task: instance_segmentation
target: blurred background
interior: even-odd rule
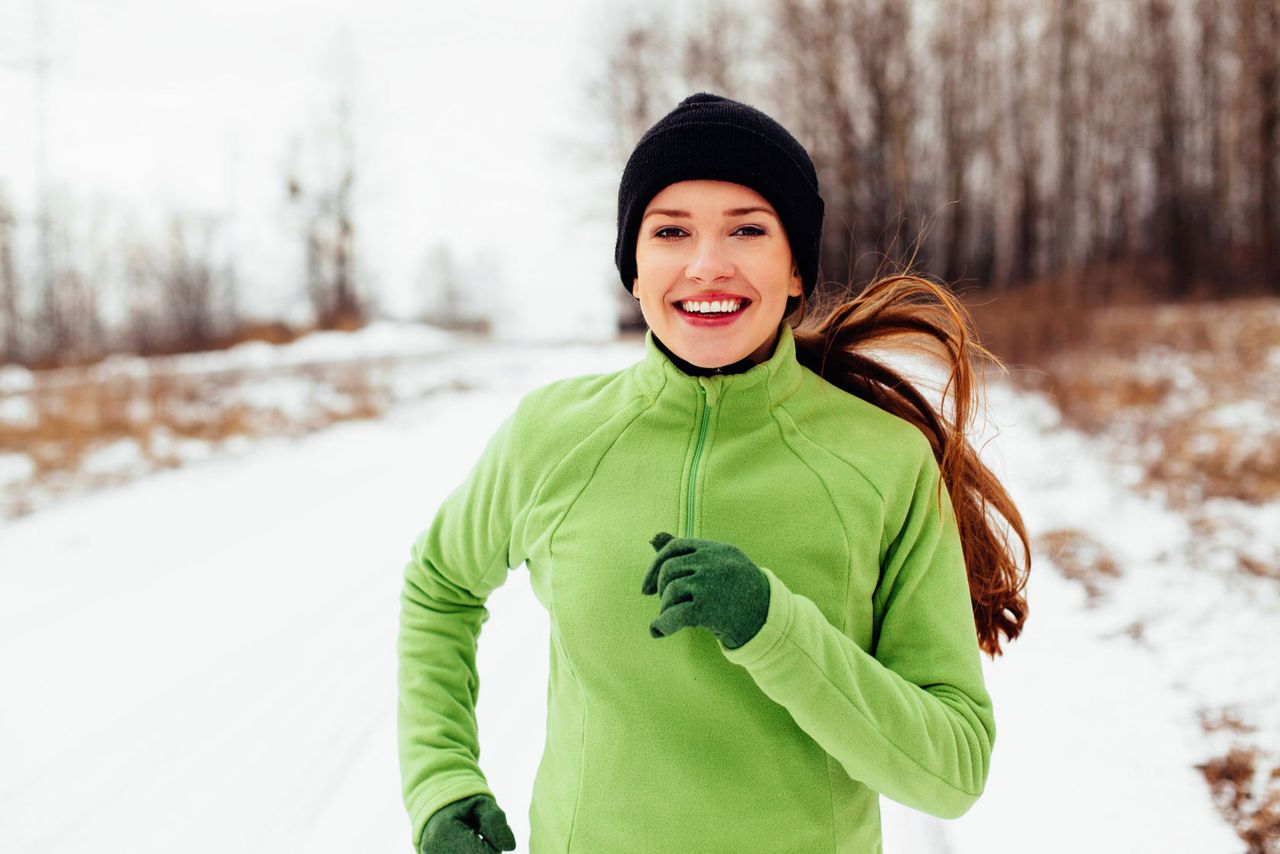
[[[545,3],[268,0],[0,0],[0,686],[0,850],[167,850],[198,819],[211,850],[407,850],[393,753],[394,639],[399,574],[411,542],[520,394],[555,377],[621,368],[643,355],[643,323],[613,264],[617,179],[639,135],[689,93],[707,90],[753,104],[782,121],[813,154],[826,204],[820,297],[848,296],[906,262],[958,292],[1007,370],[990,372],[989,415],[973,438],[1021,506],[1035,543],[1028,629],[988,670],[1002,735],[988,795],[965,818],[943,823],[885,802],[886,851],[967,852],[1015,831],[1029,850],[1280,852],[1280,377],[1280,0],[549,0]],[[494,596],[480,670],[490,674],[479,712],[494,785],[516,827],[523,817],[543,731],[546,624],[518,573]],[[221,739],[197,747],[192,720]]]

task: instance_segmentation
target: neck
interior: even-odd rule
[[[675,354],[654,334],[653,338],[656,345],[682,372],[692,376],[706,376],[722,374],[734,374],[744,372],[757,364],[747,357],[728,365],[717,367],[701,367],[688,362]]]

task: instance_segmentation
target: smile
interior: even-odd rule
[[[711,298],[694,298],[678,301],[674,304],[677,311],[686,321],[695,326],[721,326],[731,323],[744,312],[751,302],[748,298],[732,295],[711,295]]]

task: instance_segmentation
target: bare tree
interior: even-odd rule
[[[1203,165],[1202,181],[1208,184],[1205,215],[1197,225],[1210,245],[1225,246],[1230,242],[1231,224],[1228,217],[1213,215],[1214,211],[1225,212],[1229,207],[1227,163],[1227,136],[1225,128],[1229,115],[1224,91],[1226,75],[1222,62],[1224,54],[1226,0],[1197,0],[1192,10],[1198,30],[1196,49],[1197,76],[1200,82],[1200,97],[1192,109],[1197,117],[1191,127],[1198,132],[1199,159]],[[1221,268],[1225,265],[1204,263],[1205,271],[1216,285],[1222,285],[1229,274]]]
[[[28,355],[31,363],[40,367],[84,363],[101,357],[107,350],[105,327],[100,314],[100,293],[107,264],[106,250],[102,233],[103,209],[80,211],[69,193],[64,191],[49,196],[43,213],[48,235],[45,249],[48,264],[45,280],[39,284],[35,298],[33,347]]]
[[[1191,237],[1186,216],[1180,107],[1181,103],[1177,73],[1180,64],[1171,0],[1146,0],[1144,13],[1151,40],[1148,67],[1150,71],[1149,89],[1154,113],[1150,123],[1151,157],[1155,170],[1155,207],[1152,211],[1155,247],[1170,261],[1170,280],[1175,294],[1184,295],[1190,290],[1191,278],[1189,245]]]
[[[861,73],[861,85],[865,95],[870,126],[864,150],[865,161],[861,170],[866,191],[866,206],[871,214],[870,223],[877,231],[876,248],[893,257],[901,251],[895,242],[886,242],[884,236],[892,224],[908,212],[911,180],[910,169],[909,140],[919,100],[913,96],[915,61],[910,45],[911,7],[899,0],[859,0],[850,4],[852,14],[847,20],[851,45]],[[915,239],[909,222],[907,238]],[[833,0],[826,0],[826,7],[834,6]]]
[[[1252,101],[1251,108],[1254,139],[1251,174],[1256,175],[1256,241],[1261,251],[1261,273],[1280,292],[1280,226],[1275,199],[1278,184],[1277,171],[1280,166],[1280,42],[1280,0],[1240,0],[1242,42],[1241,47],[1245,79]]]
[[[1080,133],[1084,108],[1082,61],[1084,54],[1083,37],[1086,9],[1082,0],[1053,0],[1052,40],[1055,46],[1053,78],[1054,111],[1053,118],[1057,158],[1057,184],[1052,206],[1052,226],[1049,248],[1052,269],[1060,271],[1071,267],[1076,260],[1078,182],[1080,171]]]
[[[590,83],[589,93],[599,115],[606,116],[613,133],[614,159],[621,168],[635,144],[646,130],[674,105],[670,101],[673,93],[678,90],[678,78],[673,72],[676,57],[671,47],[672,33],[657,19],[645,20],[639,7],[630,7],[612,37],[615,47],[609,52],[603,77]]]
[[[163,247],[159,248],[135,240],[126,259],[128,317],[126,321],[125,340],[133,351],[143,355],[204,350],[214,347],[236,326],[234,295],[225,265],[217,258],[218,222],[213,216],[175,214],[170,215]]]
[[[446,329],[463,329],[481,332],[490,331],[489,312],[475,305],[472,297],[476,283],[484,279],[477,268],[482,264],[490,264],[493,260],[484,258],[479,262],[464,268],[449,245],[438,241],[426,254],[419,280],[427,304],[422,318],[427,322]],[[487,270],[487,277],[492,278],[492,272]]]
[[[1086,143],[1082,159],[1087,233],[1083,235],[1086,245],[1086,265],[1112,266],[1130,252],[1135,243],[1138,188],[1132,178],[1143,155],[1140,138],[1142,124],[1131,105],[1132,92],[1139,90],[1144,73],[1131,61],[1134,39],[1132,18],[1120,4],[1099,4],[1092,6],[1084,28],[1086,56],[1083,61],[1085,96],[1078,105],[1087,109],[1081,119],[1086,125],[1079,138]],[[1109,292],[1110,277],[1102,277],[1099,284]]]
[[[689,89],[708,90],[717,94],[728,95],[736,92],[741,98],[748,71],[744,63],[750,56],[748,45],[747,17],[735,13],[740,6],[727,0],[707,0],[695,9],[696,18],[682,41],[683,53],[681,58],[682,76]]]
[[[1220,293],[1279,287],[1280,263],[1280,0],[1141,0],[1132,4],[1088,0],[763,0],[741,12],[719,0],[695,4],[689,34],[672,34],[647,26],[629,31],[612,46],[610,87],[622,116],[618,138],[625,153],[654,116],[652,92],[678,77],[664,70],[667,44],[685,45],[684,83],[707,81],[778,116],[814,157],[827,206],[821,268],[855,287],[890,261],[912,260],[917,268],[953,281],[975,277],[1004,288],[1071,278],[1071,293],[1111,295],[1115,286],[1139,280],[1145,292],[1188,296],[1212,283]],[[768,66],[758,90],[732,91],[753,65]],[[940,213],[940,229],[902,220],[907,215]],[[770,26],[758,33],[746,25],[761,7]]]
[[[762,53],[774,57],[777,68],[760,106],[769,112],[777,104],[776,114],[809,150],[822,183],[828,227],[824,229],[820,268],[833,285],[819,283],[819,292],[843,291],[853,277],[859,251],[868,244],[867,236],[876,230],[859,217],[864,186],[861,171],[866,160],[863,144],[854,123],[857,101],[852,86],[856,75],[855,58],[848,44],[851,12],[841,4],[823,0],[816,5],[808,0],[778,0],[771,4],[772,21]]]
[[[974,206],[968,196],[968,181],[979,135],[984,129],[979,126],[977,41],[972,38],[973,28],[967,25],[967,18],[972,6],[960,0],[951,0],[942,8],[949,25],[933,28],[933,55],[940,66],[939,113],[943,175],[941,180],[946,189],[947,221],[946,241],[939,264],[948,280],[958,279],[962,273]]]
[[[10,363],[21,363],[24,357],[22,336],[23,322],[23,307],[20,299],[19,284],[13,251],[16,217],[5,193],[0,188],[0,328],[4,332],[0,342],[0,362]]]
[[[632,6],[626,10],[613,32],[603,37],[614,46],[607,53],[601,76],[589,82],[587,91],[591,112],[604,117],[610,129],[608,152],[602,159],[613,175],[620,175],[632,150],[645,131],[674,106],[673,98],[681,91],[674,52],[671,47],[672,34],[659,18],[645,19],[644,7]],[[644,328],[643,320],[637,302],[621,290],[615,291],[621,328]]]
[[[287,199],[297,212],[305,249],[306,291],[319,328],[353,329],[363,325],[369,312],[367,301],[359,291],[355,274],[355,233],[353,199],[355,172],[354,144],[348,96],[339,96],[334,124],[321,135],[320,166],[307,175],[301,162],[299,144],[295,141],[286,182]]]
[[[162,301],[155,283],[155,250],[136,236],[125,241],[124,270],[126,284],[124,293],[125,319],[120,342],[126,350],[141,355],[148,355],[166,352],[171,348],[170,336],[162,316]]]
[[[212,253],[214,225],[210,219],[184,219],[175,215],[170,218],[166,264],[158,271],[158,281],[173,331],[185,350],[206,350],[215,340],[217,318],[223,314],[223,303],[219,290],[222,285]]]

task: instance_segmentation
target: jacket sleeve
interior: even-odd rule
[[[479,747],[475,708],[480,687],[475,661],[479,630],[489,615],[484,603],[490,593],[506,580],[508,570],[523,561],[516,539],[534,489],[529,430],[524,426],[527,397],[493,434],[466,479],[445,498],[429,527],[416,538],[403,574],[398,642],[398,685],[397,728],[403,799],[411,821],[414,850],[418,848],[423,827],[431,815],[443,805],[477,793],[493,794],[479,766]]]
[[[755,637],[735,650],[720,645],[725,658],[745,668],[766,695],[789,710],[796,723],[832,756],[852,778],[902,804],[942,818],[958,818],[974,804],[985,787],[995,735],[992,704],[984,684],[962,546],[948,492],[943,488],[939,497],[940,472],[927,445],[902,525],[885,548],[876,595],[880,624],[870,653],[826,619],[812,600],[790,591],[772,570],[762,567],[771,585],[767,620]]]

